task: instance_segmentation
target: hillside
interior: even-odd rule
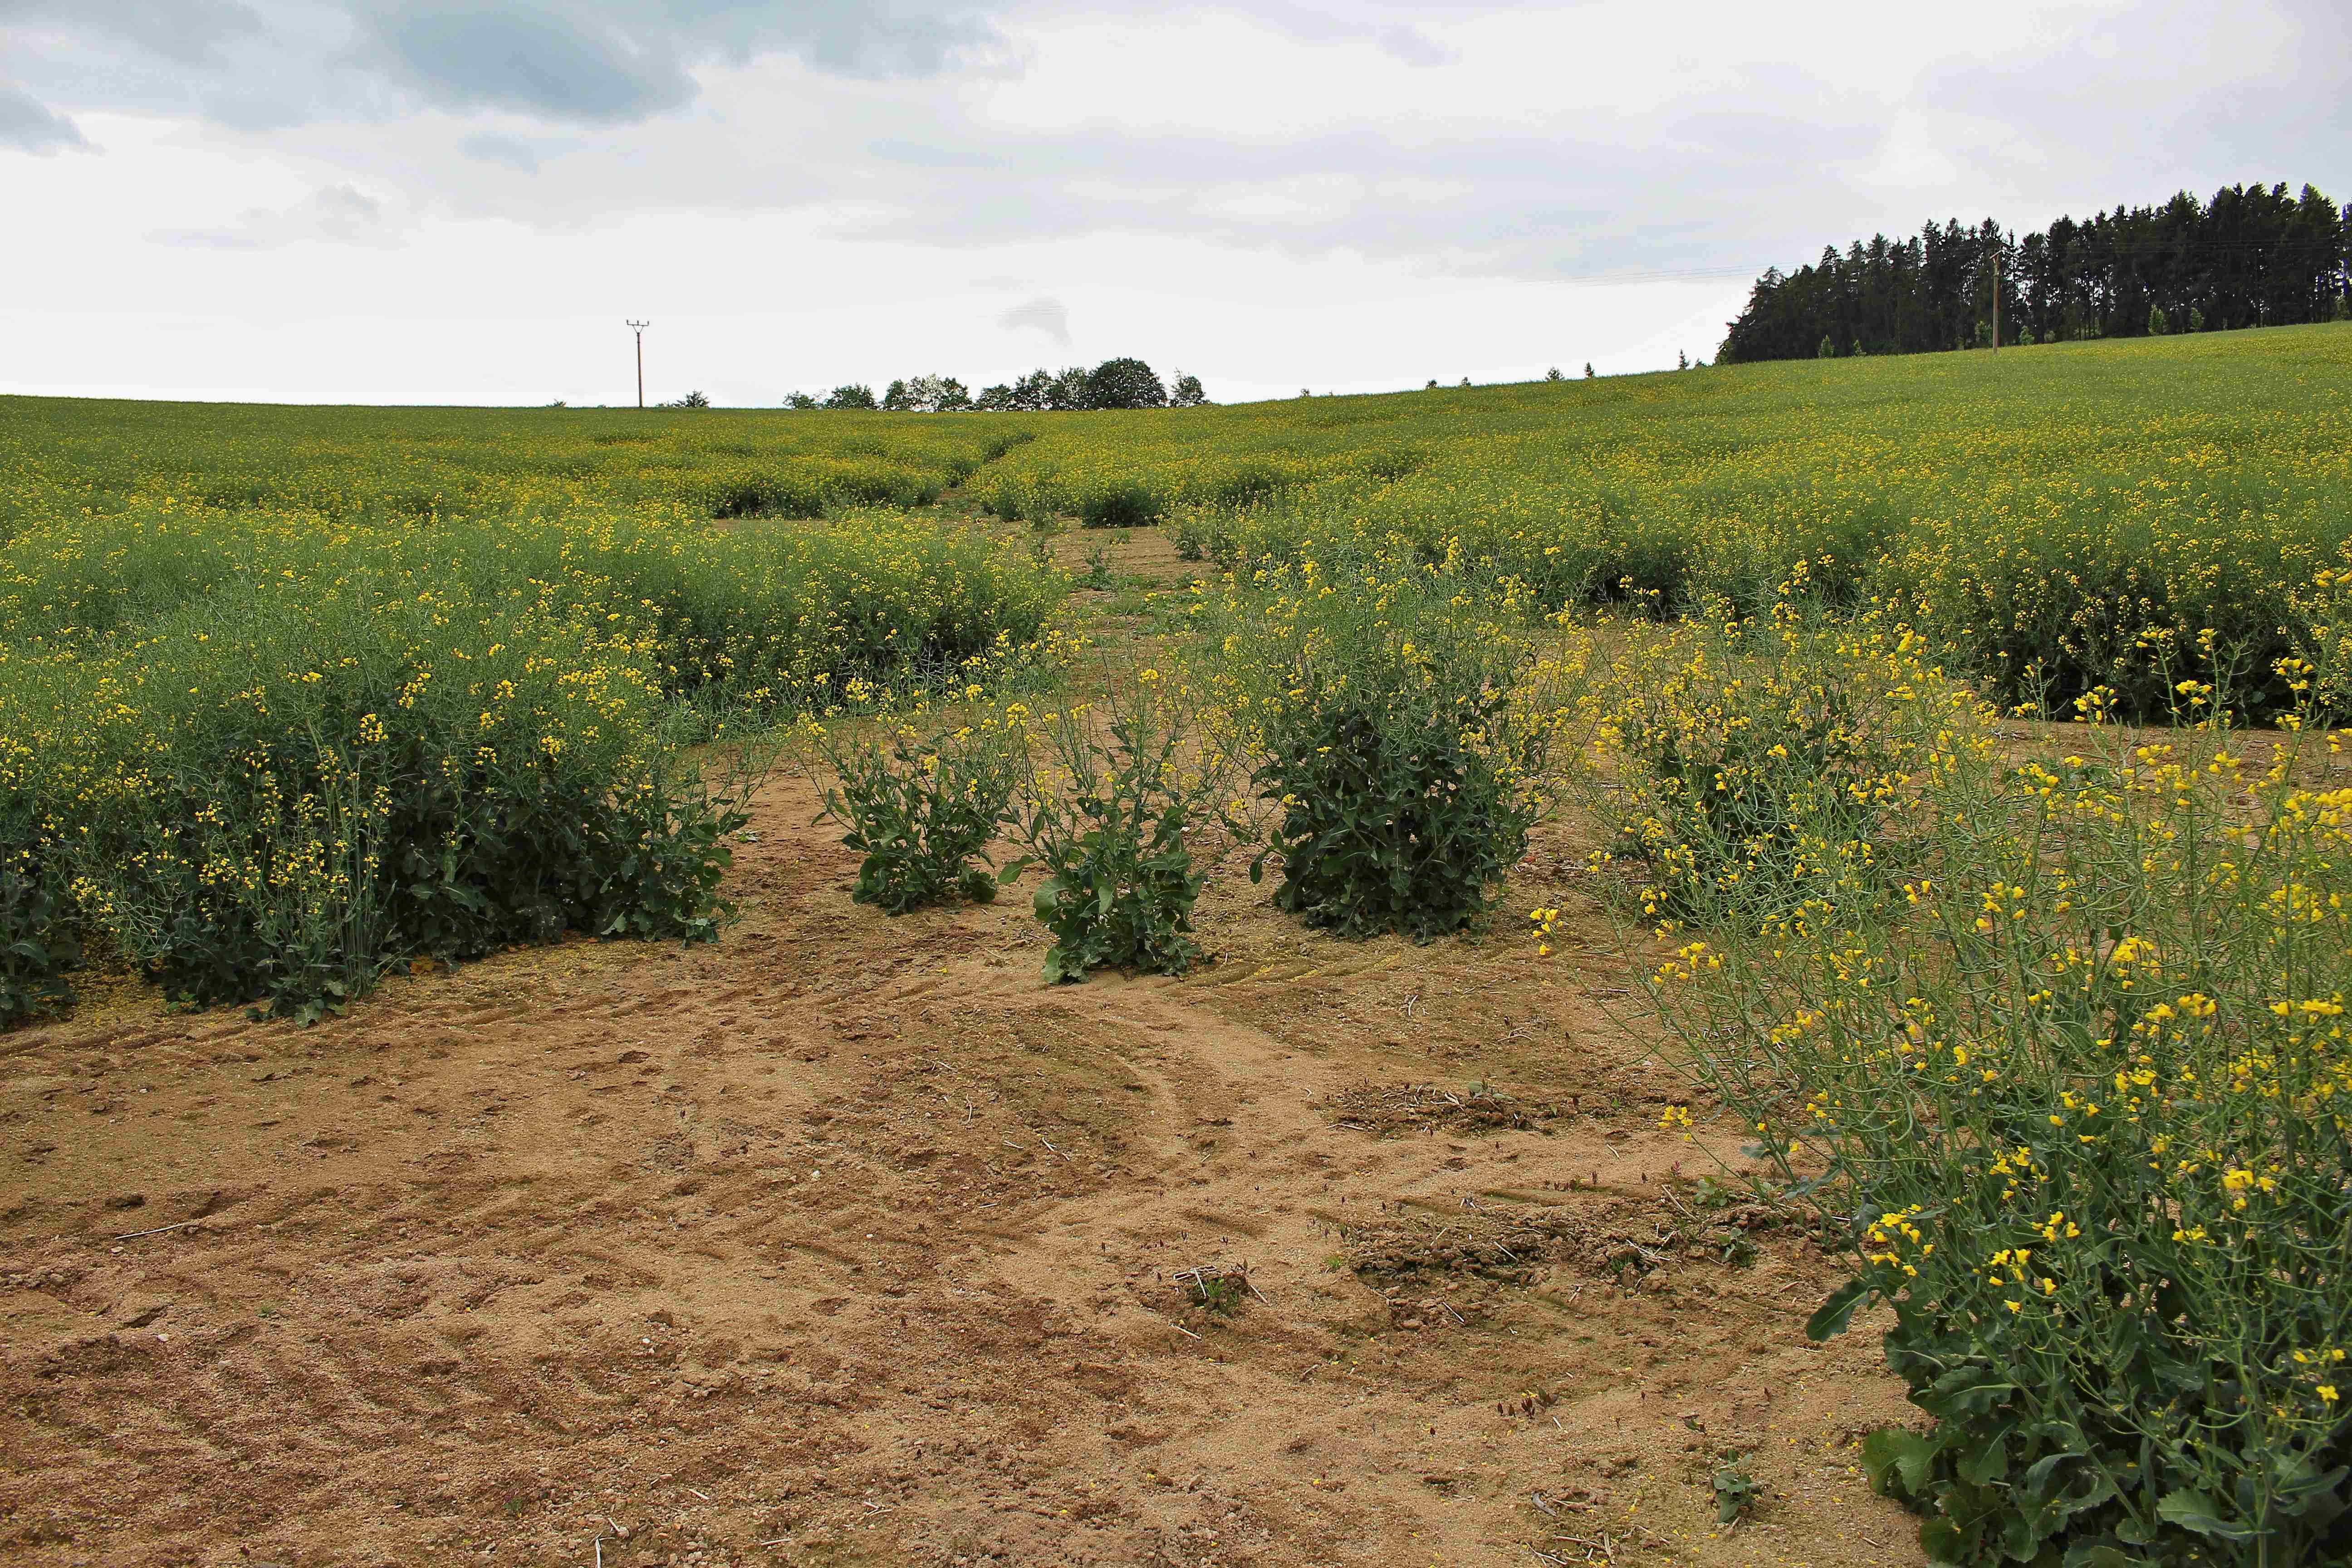
[[[2352,703],[2352,325],[1150,412],[1044,415],[308,408],[0,400],[0,1554],[32,1563],[537,1561],[623,1565],[1595,1563],[1874,1568],[1999,1547],[2204,1562],[2204,1522],[2314,1562],[2344,1548],[2336,1367],[2352,1338],[2342,1225],[2352,968],[2352,780],[2327,729]],[[2248,1475],[2299,1476],[2291,1510]]]

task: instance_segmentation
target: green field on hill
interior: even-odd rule
[[[2242,656],[2242,686],[2257,687],[2320,570],[2337,562],[2352,468],[2352,328],[2336,325],[1854,361],[1818,362],[1175,411],[1041,415],[309,408],[9,400],[0,403],[0,531],[11,536],[12,580],[37,542],[124,531],[199,516],[240,531],[551,521],[673,528],[748,517],[839,520],[857,508],[922,511],[945,498],[1039,526],[1165,523],[1187,550],[1223,563],[1367,550],[1468,557],[1557,605],[1652,595],[1671,609],[1711,597],[1753,607],[1801,566],[1814,592],[1838,604],[1885,595],[2010,698],[2066,700],[2105,683],[2133,707],[2157,700],[2149,640],[2212,634]]]
[[[1638,1025],[1691,1088],[1661,1126],[1733,1118],[1748,1152],[1690,1191],[1821,1239],[1851,1274],[1812,1323],[1831,1334],[1873,1298],[1894,1307],[1886,1355],[1933,1429],[1885,1428],[1861,1445],[1873,1484],[1917,1506],[1936,1561],[2141,1565],[2341,1560],[2352,1542],[2352,1427],[2337,1380],[2352,1353],[2352,799],[2334,729],[2352,700],[2352,326],[2336,325],[1181,410],[1035,415],[299,408],[0,400],[0,1026],[68,1005],[78,968],[138,973],[181,1005],[234,1002],[303,1020],[345,1006],[394,969],[577,934],[714,940],[756,772],[786,734],[862,864],[852,894],[874,921],[1045,873],[1024,897],[1053,935],[1041,983],[1204,963],[1191,916],[1213,866],[1254,851],[1276,910],[1333,939],[1489,937],[1506,899],[1538,899],[1505,963],[1549,962],[1563,901],[1616,925]],[[1190,571],[1120,624],[1049,542],[1066,530],[1163,527]],[[1579,856],[1528,854],[1546,824]]]
[[[1087,525],[1160,525],[1204,572],[1442,570],[1532,616],[1591,607],[1741,616],[1790,597],[1846,614],[1876,605],[2000,702],[2158,713],[2192,674],[2252,715],[2289,710],[2329,679],[2352,491],[2352,327],[2328,326],[1173,410],[1040,415],[326,408],[0,400],[0,825],[9,879],[0,936],[72,928],[131,956],[185,996],[319,1000],[363,984],[370,954],[416,945],[458,954],[557,930],[695,930],[713,823],[678,748],[823,700],[852,679],[898,682],[1023,658],[1054,632],[1069,582],[1033,536]],[[8,1013],[32,1005],[49,963],[23,955]]]

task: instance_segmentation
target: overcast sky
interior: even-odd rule
[[[2021,225],[2246,180],[2307,182],[2352,198],[2352,5],[2344,0],[1984,0],[1965,8],[1865,3],[1514,5],[1469,0],[1250,0],[1230,5],[1013,0],[0,0],[0,190],[12,237],[0,251],[0,391],[310,401],[600,404],[634,400],[627,316],[646,317],[648,395],[772,405],[789,391],[938,371],[980,384],[1124,353],[1202,375],[1216,400],[1446,383],[1646,369],[1711,355],[1755,272],[1811,259],[1824,243],[1954,216]]]

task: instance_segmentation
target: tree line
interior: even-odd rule
[[[1730,323],[1717,359],[1724,363],[1859,353],[1905,353],[1991,345],[1997,297],[2000,342],[2023,343],[2351,320],[2352,214],[2307,184],[2297,197],[2284,184],[2225,186],[2204,202],[2184,190],[2161,205],[2114,209],[2078,222],[2069,216],[2019,239],[1990,218],[1972,226],[1928,223],[1915,238],[1854,241],[1843,254],[1826,247],[1819,262],[1788,275],[1770,268],[1758,279],[1741,316]]]
[[[823,398],[797,391],[785,399],[785,407],[795,409],[847,409],[922,413],[981,411],[1040,412],[1198,406],[1208,401],[1198,376],[1179,374],[1172,385],[1166,384],[1145,361],[1124,356],[1108,360],[1095,367],[1072,366],[1056,373],[1041,368],[1011,383],[984,387],[976,395],[953,376],[929,374],[893,381],[878,399],[869,384],[850,384],[836,387]]]

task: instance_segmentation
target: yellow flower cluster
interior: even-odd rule
[[[755,447],[690,416],[149,409],[132,423],[87,405],[26,405],[0,434],[0,511],[11,541],[0,565],[0,873],[39,886],[52,926],[71,908],[134,961],[194,966],[191,993],[232,995],[264,972],[350,988],[406,919],[449,930],[384,891],[393,878],[459,901],[529,895],[534,856],[591,842],[590,818],[660,843],[695,806],[683,747],[794,705],[820,704],[851,678],[1048,658],[1063,582],[999,540],[857,502],[925,500],[1000,451],[1001,432],[803,421]],[[614,886],[650,886],[673,871],[701,889],[661,911],[533,908],[520,929],[593,916],[600,931],[701,919],[709,881],[648,849]],[[778,525],[751,518],[823,510],[824,521]],[[0,973],[0,1017],[16,982]]]
[[[1538,940],[1538,957],[1549,957],[1552,952],[1551,939],[1562,911],[1557,907],[1543,906],[1529,910],[1529,918],[1535,928],[1534,933]]]
[[[1685,626],[1625,637],[1623,647],[1673,646],[1672,658],[1621,658],[1610,693],[1610,809],[1654,873],[1648,910],[1664,914],[1652,993],[1692,1072],[1759,1130],[1758,1145],[1796,1183],[1783,1105],[1803,1103],[1807,1141],[1832,1172],[1832,1214],[1869,1205],[1856,1252],[1861,1286],[1914,1308],[1889,1339],[1897,1366],[1980,1367],[2132,1456],[2156,1453],[2170,1475],[2204,1475],[2221,1462],[2199,1425],[2240,1417],[2168,1382],[2179,1365],[2231,1367],[2252,1412],[2227,1464],[2267,1465],[2326,1439],[2339,1405],[2338,1346],[2352,1342],[2346,1172],[2352,1164],[2352,808],[2333,738],[2306,728],[2248,734],[2209,702],[2196,725],[2158,739],[2105,724],[2103,700],[2070,735],[2005,727],[1931,669],[1907,668],[1849,624],[1778,639]],[[1920,1402],[1958,1421],[1925,1384]]]

